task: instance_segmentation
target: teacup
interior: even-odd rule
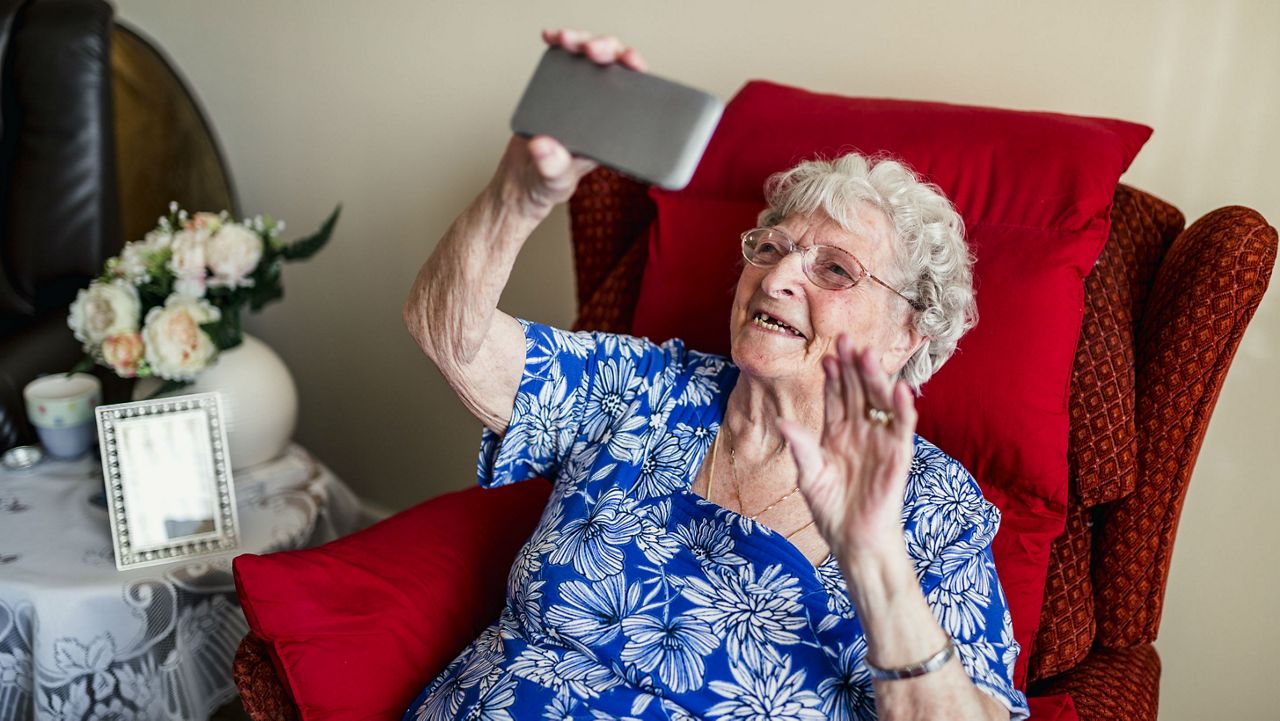
[[[60,373],[38,378],[25,386],[24,393],[28,417],[49,455],[60,458],[77,458],[93,448],[97,436],[94,408],[101,403],[101,384],[95,376],[87,373],[64,374]]]

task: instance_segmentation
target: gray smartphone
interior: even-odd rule
[[[709,94],[650,74],[634,71],[617,64],[602,66],[584,57],[556,48],[546,50],[512,117],[511,128],[515,133],[527,136],[542,134],[554,137],[576,155],[587,157],[642,181],[676,191],[688,184],[724,109],[720,100]]]

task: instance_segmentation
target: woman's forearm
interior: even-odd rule
[[[478,195],[450,227],[419,271],[404,307],[405,322],[411,333],[426,354],[443,370],[465,366],[473,360],[491,328],[501,293],[508,281],[518,253],[533,230],[542,219],[539,214],[523,208],[516,198],[505,197],[501,182],[494,182]]]
[[[841,561],[841,566],[867,640],[867,661],[880,668],[896,668],[920,662],[943,649],[950,638],[937,622],[922,593],[905,548],[876,558],[864,558],[848,563]],[[957,653],[941,669],[917,678],[874,682],[879,718],[885,721],[903,719],[1009,719],[1008,711],[994,699],[974,685],[961,664]]]
[[[463,403],[487,428],[503,434],[512,412],[523,368],[525,348],[523,331],[516,320],[498,311],[497,305],[520,250],[532,232],[557,204],[569,199],[581,177],[595,166],[589,161],[573,158],[560,143],[544,135],[529,140],[513,135],[492,181],[452,224],[417,275],[403,309],[404,322],[424,353],[432,360]]]

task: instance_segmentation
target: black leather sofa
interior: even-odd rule
[[[34,440],[20,395],[25,384],[39,375],[71,369],[81,352],[66,323],[67,307],[125,241],[141,238],[173,199],[192,209],[239,211],[230,176],[211,128],[196,99],[166,57],[146,38],[115,20],[113,7],[102,0],[0,0],[0,451]],[[101,368],[108,402],[127,397],[127,385]]]

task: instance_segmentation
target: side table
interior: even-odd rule
[[[116,570],[106,509],[89,502],[103,487],[97,460],[51,461],[21,472],[0,470],[0,721],[117,719],[208,719],[214,710],[237,696],[230,672],[235,649],[247,630],[234,588],[230,560],[241,552],[264,553],[322,543],[368,525],[356,496],[331,472],[295,445],[281,458],[234,474],[241,540],[236,552],[122,572]]]

